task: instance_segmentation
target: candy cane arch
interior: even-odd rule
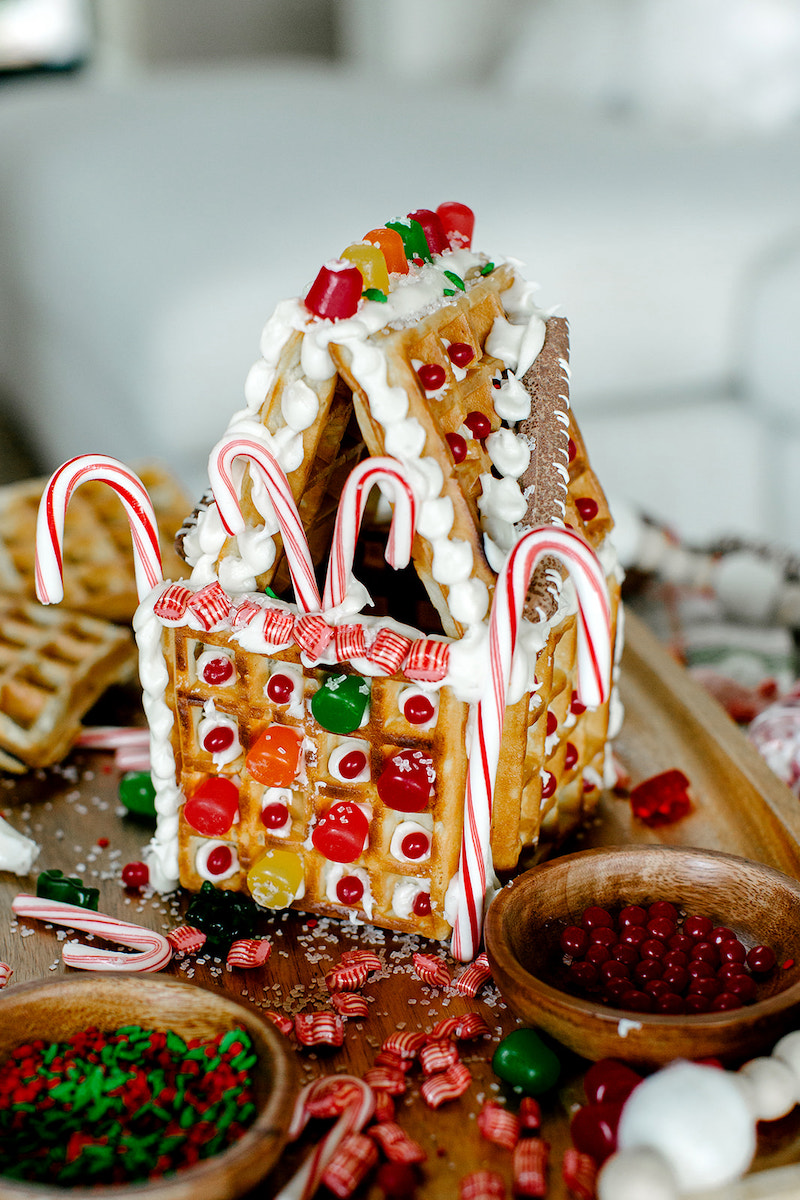
[[[152,930],[74,905],[28,894],[18,894],[12,902],[12,910],[17,916],[32,917],[68,928],[84,931],[131,948],[132,954],[112,950],[94,949],[77,942],[66,941],[62,948],[62,958],[65,964],[80,969],[99,971],[155,972],[165,967],[172,957],[172,948],[164,936]]]
[[[580,702],[592,708],[606,701],[610,685],[611,663],[611,615],[605,576],[597,556],[583,538],[570,530],[542,525],[525,533],[512,549],[498,577],[489,622],[490,672],[486,691],[477,705],[475,732],[468,767],[460,866],[461,887],[451,946],[454,957],[467,961],[474,956],[480,943],[486,882],[491,856],[490,842],[493,793],[503,731],[508,683],[525,599],[536,564],[544,555],[560,558],[575,585],[578,603],[577,624],[577,691]]]
[[[356,544],[368,497],[373,486],[379,485],[394,505],[385,556],[386,560],[393,568],[404,568],[410,560],[416,524],[416,502],[413,490],[400,463],[390,457],[375,457],[364,460],[350,473],[342,491],[336,519],[323,598],[323,612],[335,607],[343,602],[349,589]]]
[[[305,533],[288,480],[278,461],[264,443],[252,437],[231,435],[220,441],[211,453],[208,466],[209,478],[222,522],[228,534],[234,536],[246,527],[231,472],[234,461],[240,457],[247,458],[260,473],[269,493],[269,498],[279,524],[293,586],[299,607],[305,612],[319,612],[321,604],[312,561]]]
[[[140,602],[163,580],[157,521],[149,494],[138,476],[118,460],[104,455],[85,455],[71,459],[60,467],[49,480],[40,502],[37,521],[35,565],[35,583],[37,596],[43,604],[58,603],[63,597],[63,538],[66,510],[73,492],[77,486],[90,480],[98,480],[107,484],[117,492],[127,512],[133,544],[136,585]]]
[[[361,1129],[371,1117],[375,1108],[375,1097],[369,1085],[359,1078],[349,1075],[322,1076],[304,1087],[297,1098],[288,1132],[288,1139],[292,1141],[297,1139],[314,1113],[308,1103],[329,1091],[333,1085],[338,1089],[351,1088],[356,1099],[345,1106],[336,1124],[318,1144],[294,1176],[276,1196],[274,1200],[310,1200],[318,1188],[326,1168],[344,1137]]]

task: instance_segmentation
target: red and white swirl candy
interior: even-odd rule
[[[474,957],[480,944],[486,883],[490,870],[490,844],[493,792],[500,752],[509,679],[526,595],[537,563],[543,556],[554,556],[564,564],[577,592],[577,698],[587,707],[596,707],[608,697],[611,669],[611,630],[610,603],[603,569],[593,550],[582,537],[568,529],[540,526],[525,533],[513,547],[497,579],[489,622],[490,669],[487,689],[477,705],[475,732],[469,762],[459,869],[461,885],[451,947],[454,957],[466,961]]]
[[[77,906],[28,894],[18,894],[12,902],[12,910],[17,916],[32,917],[71,929],[80,930],[131,948],[135,953],[90,948],[78,942],[68,941],[62,946],[62,959],[66,965],[85,970],[106,971],[155,972],[165,967],[172,957],[172,947],[166,937],[152,930]]]
[[[63,464],[51,477],[43,493],[38,511],[35,562],[35,582],[37,595],[42,604],[59,603],[63,597],[63,539],[66,510],[74,489],[91,479],[106,483],[117,492],[127,512],[133,542],[135,574],[138,596],[141,601],[163,580],[158,528],[154,510],[148,492],[136,474],[114,458],[97,454],[76,457]]]
[[[245,523],[232,473],[233,463],[239,458],[246,458],[265,484],[281,533],[287,561],[298,605],[304,613],[319,612],[321,604],[312,561],[305,533],[289,482],[279,462],[263,442],[253,437],[229,434],[215,446],[210,455],[208,466],[209,478],[220,517],[227,532],[232,537],[245,529]]]
[[[416,522],[416,499],[400,462],[388,457],[367,458],[351,472],[343,488],[338,508],[323,598],[323,612],[341,605],[347,595],[351,584],[355,548],[368,497],[373,486],[378,485],[394,506],[385,556],[387,562],[394,568],[405,567],[410,560]]]

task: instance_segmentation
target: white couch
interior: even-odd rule
[[[800,285],[800,131],[720,138],[688,136],[507,97],[487,86],[414,86],[339,70],[291,64],[259,70],[180,72],[110,85],[88,77],[19,83],[0,92],[0,390],[19,411],[47,469],[71,454],[98,449],[131,461],[158,454],[196,490],[203,488],[206,455],[242,399],[245,374],[258,353],[259,328],[279,298],[300,292],[324,261],[384,219],[459,198],[476,209],[479,246],[521,258],[542,286],[542,301],[567,313],[572,327],[573,403],[608,493],[646,508],[695,541],[727,532],[763,535],[799,546],[800,483],[791,467],[800,451],[800,353],[796,334]]]

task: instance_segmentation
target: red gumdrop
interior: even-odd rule
[[[221,836],[229,829],[238,811],[239,799],[238,787],[229,779],[221,776],[206,779],[187,800],[182,812],[187,822],[196,832],[208,837]]]
[[[450,248],[449,239],[445,231],[440,214],[431,210],[421,209],[407,214],[407,218],[418,222],[422,228],[429,249],[432,254],[441,254]]]
[[[338,320],[352,316],[356,312],[363,288],[363,278],[358,268],[341,260],[326,263],[320,270],[305,299],[305,305],[312,313],[324,319]]]
[[[591,1156],[599,1166],[616,1151],[617,1129],[622,1109],[621,1102],[608,1102],[587,1104],[578,1110],[573,1117],[570,1126],[570,1131],[573,1143],[578,1150]]]
[[[450,359],[457,367],[464,368],[474,359],[475,353],[472,346],[468,343],[460,342],[450,344],[447,348],[447,352]]]
[[[369,834],[369,820],[358,806],[348,801],[335,802],[318,821],[312,833],[312,842],[316,849],[328,860],[341,863],[349,863],[355,861],[361,854]]]
[[[470,248],[474,229],[475,217],[473,211],[467,206],[458,202],[444,202],[438,206],[436,211],[440,219],[451,249]]]
[[[337,883],[335,889],[338,900],[343,904],[350,905],[358,903],[361,899],[364,893],[364,886],[362,881],[355,875],[349,875],[341,878]]]
[[[622,1061],[610,1057],[596,1062],[588,1069],[584,1078],[584,1090],[590,1104],[609,1102],[623,1102],[642,1080],[642,1076]]]
[[[426,808],[430,802],[435,773],[432,759],[420,750],[402,750],[389,758],[386,762],[376,785],[380,799],[387,807],[400,812],[419,812]]]
[[[633,788],[630,794],[630,801],[634,817],[651,827],[656,827],[672,823],[687,815],[692,810],[692,803],[688,794],[689,780],[680,770],[673,769],[647,779]]]

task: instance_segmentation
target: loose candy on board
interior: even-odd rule
[[[549,1091],[558,1081],[561,1068],[557,1057],[533,1028],[518,1028],[503,1038],[495,1050],[492,1060],[492,1068],[497,1075],[516,1090],[528,1095],[537,1096]]]
[[[200,929],[206,935],[208,949],[227,949],[233,941],[255,936],[258,923],[258,907],[251,898],[240,893],[217,888],[209,881],[204,881],[200,890],[193,898],[185,915],[186,924]]]
[[[85,885],[80,878],[72,876],[68,877],[64,876],[61,870],[54,868],[41,872],[37,878],[36,893],[38,897],[78,906],[90,910],[97,911],[99,902],[99,889]]]
[[[125,773],[120,780],[118,792],[120,801],[127,810],[135,815],[156,818],[155,797],[155,789],[149,769],[148,771],[133,771]]]
[[[85,970],[110,971],[155,972],[165,967],[172,957],[172,948],[166,937],[150,929],[68,903],[20,893],[12,900],[12,911],[18,916],[32,917],[64,927],[83,931],[130,948],[133,953],[102,949],[93,949],[79,942],[67,941],[62,945],[62,959],[66,965]]]

